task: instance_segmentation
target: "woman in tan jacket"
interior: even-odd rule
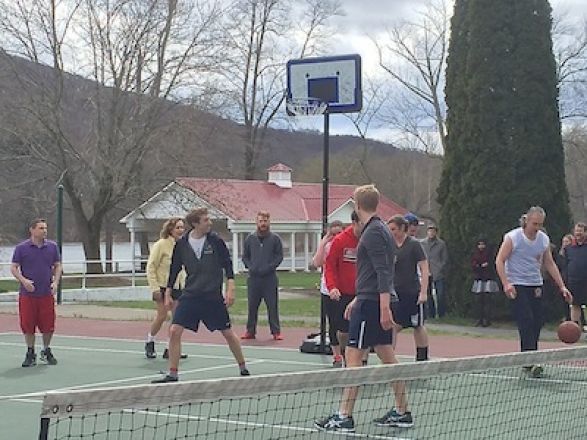
[[[155,337],[161,328],[167,317],[168,311],[164,304],[164,292],[168,279],[172,256],[176,241],[183,235],[185,228],[183,219],[176,217],[172,217],[163,224],[160,234],[160,239],[156,242],[152,246],[147,264],[147,278],[152,297],[156,304],[157,309],[157,313],[151,325],[145,345],[145,356],[150,359],[156,358],[155,343]],[[178,277],[172,293],[174,301],[174,309],[185,282],[185,273],[183,270]],[[168,357],[168,349],[166,348],[163,355],[164,359]],[[183,359],[188,355],[182,355]]]

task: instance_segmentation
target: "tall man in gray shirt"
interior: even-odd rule
[[[430,286],[434,291],[436,295],[432,295],[432,300],[428,302],[429,316],[433,318],[438,314],[438,317],[443,317],[446,312],[446,291],[445,280],[448,263],[448,253],[446,243],[437,236],[438,230],[435,225],[429,225],[427,231],[427,237],[421,243],[427,257],[432,278],[432,286]]]
[[[393,328],[395,324],[390,303],[398,298],[393,289],[393,271],[396,247],[388,227],[376,214],[379,198],[379,191],[372,185],[357,187],[354,194],[355,208],[361,223],[365,225],[357,248],[357,267],[356,298],[346,307],[345,318],[350,320],[349,329],[349,339],[346,354],[346,365],[351,368],[361,366],[364,352],[372,346],[383,364],[397,363],[393,347]],[[355,426],[352,414],[358,393],[358,387],[345,388],[338,413],[314,423],[315,427],[325,431],[354,432]],[[395,396],[395,407],[373,422],[378,426],[387,426],[405,428],[413,426],[412,416],[409,412],[405,385],[404,381],[397,381],[392,384]]]
[[[255,339],[259,307],[262,299],[266,303],[270,330],[274,340],[282,340],[278,309],[278,279],[276,270],[283,260],[283,249],[281,239],[275,234],[270,231],[270,214],[266,211],[259,211],[256,218],[257,231],[249,235],[245,241],[242,261],[249,272],[249,277],[247,281],[248,293],[248,316],[246,333],[240,339]]]

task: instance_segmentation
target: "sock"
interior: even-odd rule
[[[172,377],[178,377],[178,369],[174,368],[170,368],[169,371],[168,375]]]
[[[417,347],[416,361],[426,361],[429,359],[428,356],[428,347]]]
[[[344,358],[340,355],[335,355],[334,354],[333,359],[336,362],[344,360],[342,359]]]
[[[147,341],[146,341],[147,343],[152,342],[156,341],[155,340],[155,337],[149,333],[148,333],[147,337]]]
[[[240,372],[241,371],[245,369],[246,369],[246,363],[244,362],[239,362],[238,364]]]
[[[27,353],[31,353],[34,354],[35,352],[35,351],[34,347],[28,347],[27,349]]]

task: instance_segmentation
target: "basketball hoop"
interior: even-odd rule
[[[289,115],[296,116],[311,116],[320,115],[325,113],[328,107],[328,103],[320,101],[319,99],[311,98],[289,98],[286,102],[287,111]]]

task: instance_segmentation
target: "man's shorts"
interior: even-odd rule
[[[379,301],[363,300],[359,299],[355,304],[352,310],[349,327],[349,337],[348,346],[360,349],[367,349],[379,345],[391,345],[393,342],[393,334],[392,330],[385,330],[381,327]]]
[[[398,294],[399,301],[393,302],[392,305],[393,316],[395,322],[405,328],[417,328],[423,326],[425,321],[425,309],[424,304],[417,304],[418,295],[408,294],[403,294]]]
[[[344,313],[347,306],[354,298],[354,296],[346,295],[342,295],[338,301],[332,299],[328,296],[324,294],[324,302],[327,316],[329,317],[329,321],[334,330],[344,333],[349,333],[349,321],[344,318]]]
[[[231,328],[230,318],[222,297],[216,298],[203,298],[196,295],[183,295],[178,299],[178,304],[173,316],[172,324],[176,324],[197,332],[201,320],[210,331],[220,330],[221,331]]]
[[[166,288],[164,287],[160,287],[160,291],[158,292],[154,292],[153,295],[153,301],[160,302],[160,301],[164,301],[165,296],[164,298]],[[171,296],[174,301],[177,301],[182,294],[183,293],[181,289],[172,289],[172,291]]]
[[[54,332],[55,326],[55,302],[53,294],[41,295],[29,295],[19,294],[19,308],[20,326],[23,334],[34,334],[37,327],[41,333],[45,334]]]
[[[568,280],[567,286],[573,296],[573,300],[572,305],[587,305],[587,280]]]

